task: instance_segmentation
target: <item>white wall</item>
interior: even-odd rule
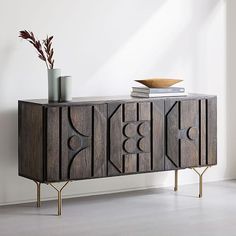
[[[235,16],[236,8],[236,0],[227,0],[227,57],[227,84],[226,91],[227,105],[226,103],[227,115],[227,154],[228,158],[226,171],[230,173],[235,176],[236,174],[236,142],[235,144],[236,136],[236,108],[235,104],[236,98],[236,94],[235,90],[236,86],[236,26],[236,14]]]
[[[0,170],[0,204],[29,201],[35,198],[35,187],[33,182],[17,176],[17,99],[43,98],[47,96],[47,76],[44,64],[38,60],[34,51],[28,44],[17,37],[19,30],[28,29],[43,38],[47,34],[55,36],[54,44],[55,50],[56,67],[60,67],[64,74],[72,75],[74,84],[73,96],[113,95],[128,94],[135,79],[159,76],[168,76],[184,78],[186,88],[191,92],[218,94],[218,166],[210,169],[205,175],[205,181],[213,181],[236,177],[233,168],[236,164],[232,157],[234,152],[227,152],[227,146],[226,119],[227,108],[226,103],[226,40],[226,4],[224,0],[85,0],[61,1],[51,0],[23,0],[19,1],[11,0],[0,0]],[[77,182],[72,183],[64,192],[65,196],[90,194],[156,186],[171,186],[173,182],[173,173],[160,173]],[[180,174],[180,184],[194,183],[198,180],[196,175],[189,170],[183,170]],[[45,185],[42,196],[48,198],[55,196],[55,192]]]

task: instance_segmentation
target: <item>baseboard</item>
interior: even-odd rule
[[[73,198],[84,197],[100,195],[110,194],[126,192],[133,191],[143,190],[155,188],[169,188],[174,186],[172,185],[148,185],[150,186],[145,186],[128,188],[122,189],[112,189],[105,191],[101,191],[91,192],[79,194],[65,194],[63,195],[63,199],[68,199]],[[27,200],[15,201],[8,202],[2,203],[0,203],[0,206],[13,205],[29,203],[35,202],[37,200],[35,199],[25,199]],[[233,180],[233,178],[229,178],[231,177],[227,178],[222,178],[217,180],[213,180],[207,181],[204,183],[217,182]],[[48,197],[46,198],[42,198],[41,201],[50,201],[57,200],[57,198],[55,197]],[[199,182],[195,181],[197,182],[194,182],[186,184],[179,184],[179,186],[182,186],[196,184]]]

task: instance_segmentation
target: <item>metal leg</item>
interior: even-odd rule
[[[198,174],[199,178],[199,198],[203,197],[202,196],[203,188],[203,175],[209,167],[206,167],[202,173],[199,173],[195,168],[191,168]]]
[[[62,205],[62,191],[69,182],[70,181],[67,182],[59,189],[56,188],[53,184],[49,183],[50,187],[51,186],[57,191],[58,195],[58,216],[61,215]]]
[[[178,191],[178,170],[175,170],[175,182],[174,191]]]
[[[40,200],[41,196],[40,198],[41,190],[41,183],[36,181],[33,181],[36,183],[37,187],[37,207],[39,208],[41,205],[41,201]]]

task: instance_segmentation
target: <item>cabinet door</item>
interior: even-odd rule
[[[125,104],[118,103],[110,104],[108,105],[109,143],[108,176],[131,173],[146,172],[157,170],[164,170],[164,102],[160,100],[155,102],[123,103]]]
[[[178,101],[170,99],[165,102],[166,131],[166,146],[165,169],[168,170],[182,168],[193,167],[216,164],[216,98],[206,100],[186,100]]]
[[[44,141],[46,141],[46,148],[45,146],[46,152],[46,181],[49,182],[60,181],[60,111],[59,107],[50,107],[45,110],[46,118],[46,137]]]
[[[100,105],[88,105],[78,106],[62,107],[61,110],[61,180],[74,179],[81,179],[97,177],[103,177],[107,175],[107,154],[106,150],[107,142],[106,136],[107,136],[107,104],[102,104]]]

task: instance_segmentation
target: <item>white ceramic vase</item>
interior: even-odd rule
[[[71,101],[72,99],[72,77],[70,76],[61,76],[60,79],[60,101],[62,102]]]
[[[60,89],[59,85],[60,81],[61,71],[60,69],[48,69],[48,101],[51,102],[58,102],[60,101],[60,97],[59,90]]]

